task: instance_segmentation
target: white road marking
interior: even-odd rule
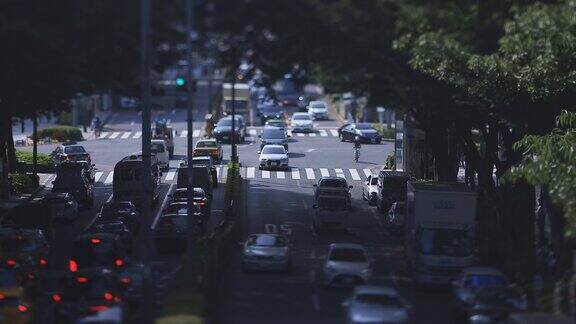
[[[106,135],[107,137],[109,133],[107,132],[101,132],[99,138],[100,139],[106,138]]]
[[[142,132],[141,131],[137,131],[133,137],[135,139],[137,139],[141,137],[142,136]]]
[[[197,130],[193,130],[193,137],[200,137],[200,130],[196,129]]]
[[[97,172],[95,173],[94,182],[98,182],[100,178],[101,178],[104,173],[105,172]]]
[[[257,130],[255,129],[249,129],[248,132],[250,135],[255,136],[257,135]]]
[[[188,130],[182,130],[180,136],[182,138],[183,138],[187,137],[188,133]]]
[[[156,227],[158,220],[160,217],[168,200],[170,195],[172,192],[175,185],[176,184],[171,184],[166,195],[163,200],[157,213],[154,218],[154,220],[151,226],[151,229],[154,229]]]
[[[326,130],[319,130],[320,136],[323,136],[324,137],[329,135],[327,133]]]
[[[372,175],[372,173],[370,169],[363,169],[363,171],[366,176],[367,177],[371,175]]]
[[[309,133],[309,136],[314,137],[318,134],[315,133]]]
[[[266,178],[264,179],[270,178],[270,171],[264,170],[262,172],[262,178]]]
[[[361,180],[361,178],[357,170],[355,169],[349,169],[349,171],[353,180]]]
[[[169,171],[166,176],[165,181],[172,181],[174,178],[176,174],[176,172],[174,171]]]
[[[303,133],[297,133],[297,136],[302,137],[306,135]]]
[[[246,178],[253,179],[251,178],[255,178],[255,167],[248,167],[247,169]]]
[[[335,129],[331,129],[330,132],[332,135],[332,136],[336,136],[337,138],[338,134],[338,131]]]
[[[312,148],[307,150],[304,152],[309,153],[314,151],[317,149]]]
[[[312,168],[305,168],[306,175],[307,179],[312,180],[316,179],[314,171]]]
[[[104,184],[110,184],[114,181],[113,180],[114,171],[111,171],[106,178],[104,182]]]
[[[299,169],[295,168],[297,169],[293,169],[291,173],[292,179],[297,180],[301,179],[300,178],[300,173]]]
[[[329,172],[328,169],[324,168],[320,168],[321,176],[323,177],[327,177],[329,176]]]
[[[122,139],[126,139],[130,137],[131,133],[132,132],[125,132],[121,137]]]
[[[170,124],[171,123],[171,119],[167,119],[167,124]]]
[[[288,136],[292,136],[292,130],[287,130],[286,132]]]
[[[343,169],[335,169],[336,176],[338,177],[345,178],[343,171]]]
[[[110,135],[109,139],[116,139],[120,134],[120,132],[114,132]]]
[[[285,179],[285,172],[283,171],[277,171],[276,174],[277,178],[280,179]]]
[[[221,179],[225,179],[227,175],[227,166],[220,166],[222,167],[217,167],[217,178]]]

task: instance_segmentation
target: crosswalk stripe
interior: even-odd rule
[[[246,178],[255,178],[255,168],[253,167],[248,167],[247,169]]]
[[[248,133],[253,136],[257,135],[257,130],[255,129],[250,129],[249,128]]]
[[[98,182],[99,180],[102,176],[104,172],[97,172],[95,173],[94,182]]]
[[[293,169],[291,173],[292,179],[297,180],[301,179],[300,178],[300,173],[299,169],[295,168],[297,169]]]
[[[335,129],[330,129],[330,134],[331,132],[332,136],[338,136],[338,131]]]
[[[277,171],[276,174],[277,178],[280,179],[285,179],[285,172],[283,171]]]
[[[114,132],[110,135],[109,139],[116,139],[120,134],[120,132]]]
[[[176,174],[176,172],[174,171],[169,171],[166,176],[165,180],[168,181],[172,181],[174,178]]]
[[[314,137],[316,136],[316,133],[309,133],[309,136]]]
[[[302,137],[306,135],[302,133],[297,133],[297,136]]]
[[[321,176],[323,177],[327,177],[329,176],[329,172],[328,169],[324,168],[320,168]]]
[[[363,171],[366,176],[367,177],[371,175],[372,175],[372,173],[370,169],[363,169]]]
[[[292,130],[287,130],[287,134],[288,136],[292,136]]]
[[[130,137],[131,133],[132,132],[125,132],[121,137],[122,139],[126,139]]]
[[[305,168],[306,175],[307,179],[312,180],[316,179],[314,171],[312,168]]]
[[[200,137],[200,130],[196,129],[197,130],[193,130],[193,137]]]
[[[109,133],[107,132],[101,132],[99,137],[100,139],[105,138],[106,138],[106,135],[107,137]]]
[[[357,170],[355,169],[349,169],[349,171],[353,180],[361,180],[361,178]]]
[[[270,178],[270,171],[265,170],[263,171],[262,172],[262,178]]]
[[[319,130],[320,136],[328,136],[327,132],[325,131],[327,130]]]
[[[183,130],[181,133],[180,137],[183,138],[187,137],[188,133],[188,130]]]
[[[343,171],[343,169],[337,169],[333,170],[335,171],[337,177],[345,178]]]
[[[141,137],[142,136],[142,132],[141,131],[137,131],[133,137],[135,139],[137,139]]]
[[[104,184],[111,184],[113,181],[113,177],[114,173],[115,172],[111,171],[106,178],[104,182]]]

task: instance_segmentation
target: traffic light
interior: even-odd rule
[[[184,88],[186,86],[186,82],[185,78],[181,77],[177,77],[175,81],[176,86],[179,88]]]
[[[177,77],[175,80],[175,84],[178,92],[187,92],[187,80],[183,77]],[[194,92],[196,92],[196,82],[194,79],[191,84],[193,93]]]

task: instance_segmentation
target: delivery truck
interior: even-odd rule
[[[234,100],[235,104],[234,107],[236,114],[247,116],[249,115],[251,110],[250,89],[249,85],[245,83],[234,83]],[[222,111],[224,115],[232,115],[232,83],[223,83],[222,86]]]
[[[419,284],[449,284],[456,278],[463,268],[473,265],[475,256],[476,193],[464,184],[460,183],[430,182],[420,181],[407,181],[406,208],[405,253],[414,281]]]

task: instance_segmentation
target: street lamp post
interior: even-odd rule
[[[236,142],[235,135],[236,137],[235,126],[236,115],[235,106],[236,106],[235,99],[235,88],[236,80],[235,73],[234,73],[232,78],[231,87],[231,101],[232,121],[231,142],[231,161],[236,163],[237,159],[237,151]]]
[[[193,107],[193,68],[192,63],[193,59],[191,35],[193,23],[193,0],[186,0],[186,27],[187,57],[187,80],[187,125],[188,129],[187,140],[187,207],[187,246],[188,260],[189,262],[192,256],[194,235],[194,209],[192,208],[194,204],[194,200],[193,167],[193,115],[192,111]]]

